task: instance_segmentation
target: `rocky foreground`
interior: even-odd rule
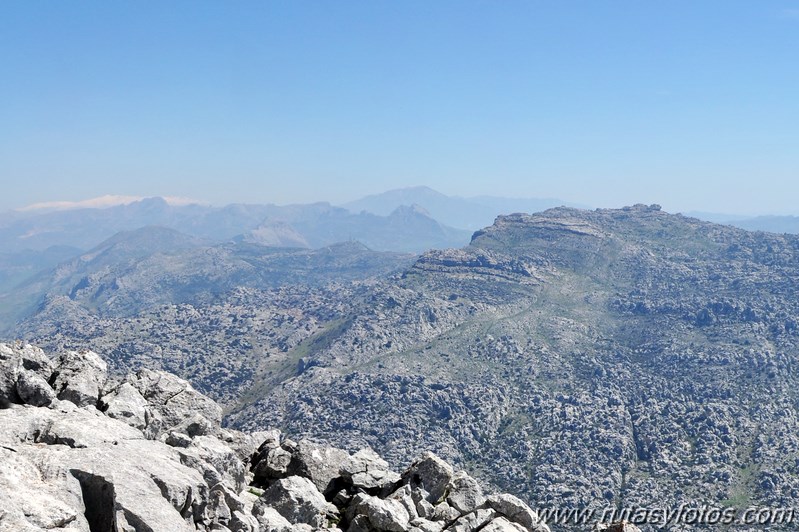
[[[188,530],[245,532],[314,530],[455,532],[486,531],[550,531],[524,502],[510,494],[486,494],[474,479],[427,452],[401,474],[393,471],[374,451],[365,448],[353,454],[306,440],[292,441],[275,430],[250,434],[221,428],[221,409],[216,403],[193,389],[187,382],[166,372],[142,370],[121,379],[109,377],[103,358],[90,351],[66,352],[54,361],[38,348],[24,344],[0,345],[0,531],[52,530],[166,532]]]

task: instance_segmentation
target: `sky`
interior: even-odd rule
[[[799,0],[633,1],[508,0],[498,1],[192,1],[66,2],[9,0],[0,5],[0,211],[40,202],[82,200],[99,196],[176,196],[220,205],[232,202],[270,203],[341,202],[394,188],[425,184],[446,194],[548,197],[600,207],[656,202],[671,212],[702,211],[747,214],[799,214]]]

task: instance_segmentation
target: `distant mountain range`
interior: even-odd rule
[[[384,216],[365,212],[356,213],[325,203],[281,206],[271,205],[234,204],[222,207],[168,201],[163,198],[155,197],[106,207],[80,207],[104,202],[83,202],[70,209],[31,209],[5,213],[0,219],[0,295],[38,274],[98,246],[117,234],[137,230],[146,227],[159,227],[176,231],[184,237],[209,245],[236,242],[276,248],[296,248],[317,249],[343,242],[359,242],[371,250],[404,253],[419,253],[432,248],[460,247],[468,243],[471,231],[449,227],[435,220],[423,209],[416,206],[398,205]],[[173,244],[171,237],[162,243],[152,237],[148,242],[137,242],[138,248],[143,255],[160,252],[160,246]]]
[[[417,205],[423,208],[431,217],[448,226],[471,230],[475,230],[492,224],[497,215],[519,212],[530,213],[542,211],[552,207],[563,206],[579,207],[580,205],[553,198],[509,198],[486,196],[466,198],[445,195],[426,186],[418,186],[387,191],[383,193],[369,196],[342,205],[353,212],[367,212],[385,216],[401,205]]]
[[[353,214],[346,209],[325,203],[281,206],[273,205],[233,204],[223,207],[199,205],[172,205],[162,198],[154,197],[127,204],[103,208],[83,208],[42,212],[36,211],[12,212],[0,222],[0,247],[7,252],[29,250],[42,251],[54,246],[69,246],[83,250],[90,249],[117,232],[133,230],[146,226],[158,226],[170,228],[191,236],[218,242],[247,237],[258,239],[270,235],[264,243],[281,247],[319,247],[342,241],[358,240],[374,250],[421,252],[431,247],[461,246],[468,242],[470,231],[450,228],[438,222],[421,209],[398,205],[385,215],[362,213]]]
[[[234,242],[277,248],[297,248],[316,249],[342,242],[358,241],[371,250],[404,253],[421,253],[427,250],[464,246],[468,243],[472,230],[490,224],[500,213],[514,211],[535,211],[563,203],[559,200],[541,199],[516,200],[484,197],[467,199],[447,196],[425,186],[391,191],[342,206],[320,203],[279,206],[271,204],[233,204],[221,207],[191,203],[187,200],[156,197],[140,199],[132,197],[107,196],[79,202],[53,202],[4,213],[0,222],[0,295],[36,275],[96,247],[118,233],[133,231],[150,226],[170,229],[209,245]],[[160,249],[139,246],[154,253]]]
[[[112,196],[71,203],[57,202],[4,213],[0,220],[0,295],[34,276],[99,245],[117,233],[155,226],[170,229],[209,245],[236,242],[268,247],[316,249],[342,242],[358,241],[371,250],[405,253],[421,253],[431,249],[458,248],[467,244],[473,231],[492,224],[497,216],[517,212],[532,213],[568,203],[551,197],[519,199],[485,196],[465,198],[446,195],[427,187],[420,186],[387,191],[338,206],[325,203],[286,205],[233,204],[221,207],[192,203],[188,200],[156,197],[142,199]],[[784,233],[799,233],[799,217],[785,216],[748,217],[714,213],[691,213],[698,218],[748,229]]]
[[[337,282],[346,282],[387,275],[410,265],[417,256],[411,253],[377,252],[354,240],[313,249],[267,246],[244,240],[216,244],[163,227],[149,226],[139,229],[118,233],[91,250],[38,273],[0,297],[0,332],[36,310],[53,298],[65,297],[87,309],[100,314],[129,315],[161,304],[206,301],[235,288],[265,289],[296,284],[311,286]]]

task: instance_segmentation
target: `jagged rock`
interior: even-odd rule
[[[258,458],[254,459],[254,467],[253,472],[257,482],[261,484],[268,483],[268,480],[280,478],[286,475],[292,459],[292,453],[281,447],[276,447],[266,446],[259,454]]]
[[[212,487],[209,496],[205,511],[204,521],[211,524],[215,531],[220,525],[233,532],[259,532],[259,526],[258,521],[247,506],[234,491],[225,484],[221,483]]]
[[[458,510],[449,505],[446,501],[443,501],[433,507],[433,519],[437,521],[443,521],[449,523],[459,518],[461,514]]]
[[[380,490],[391,487],[400,480],[400,475],[390,470],[387,462],[370,449],[361,449],[350,457],[348,461],[341,467],[340,472],[343,478],[353,486],[359,488],[366,490]]]
[[[223,428],[219,433],[218,437],[222,441],[229,447],[234,450],[243,463],[250,463],[260,446],[269,436],[271,432],[265,431],[257,431],[250,433],[243,432],[228,428]]]
[[[225,499],[225,494],[220,490],[212,490],[209,495],[206,511],[210,520],[213,525],[221,525],[227,528],[227,526],[231,520],[232,516],[232,512]]]
[[[517,523],[529,531],[538,532],[550,532],[548,526],[540,521],[538,514],[517,497],[509,494],[498,494],[489,496],[486,503],[488,506],[514,523]]]
[[[302,476],[311,480],[320,492],[326,495],[336,491],[341,487],[332,481],[340,477],[340,470],[350,459],[350,455],[345,451],[331,447],[322,445],[306,440],[299,440],[296,452],[292,455],[288,470],[289,474]]]
[[[190,445],[180,450],[179,453],[183,462],[188,464],[190,462],[198,466],[209,487],[225,482],[239,492],[246,485],[246,467],[235,452],[216,438],[207,436],[198,436],[190,441]]]
[[[260,528],[260,532],[292,532],[292,524],[276,510],[272,507],[256,504],[253,510],[254,515]]]
[[[435,504],[443,500],[446,494],[454,473],[453,468],[448,464],[431,452],[427,452],[406,471],[402,476],[403,480],[414,487],[420,487],[429,493],[427,500],[432,503]]]
[[[120,439],[127,430],[134,430],[126,425],[103,416],[97,418],[82,408],[68,412],[74,418],[69,423],[51,417],[65,413],[57,410],[37,409],[21,407],[5,410],[0,413],[0,425],[12,428],[3,435],[3,447],[15,448],[19,456],[33,462],[54,490],[80,494],[77,501],[72,507],[81,515],[83,504],[87,509],[86,518],[95,530],[107,529],[104,524],[115,522],[118,510],[128,525],[138,530],[144,529],[144,522],[151,530],[189,530],[187,519],[199,513],[207,494],[207,489],[198,473],[181,465],[178,457],[164,444],[144,440],[140,432],[137,439]],[[28,417],[33,413],[49,415],[44,424],[50,428],[44,436],[37,429],[30,433],[13,429],[30,420],[20,419],[20,415]],[[26,505],[23,492],[4,489],[5,500]],[[86,433],[79,437],[75,436],[80,430]],[[49,444],[43,446],[35,441]]]
[[[348,529],[347,527],[347,532],[376,532],[371,523],[366,515],[358,515],[351,519],[350,522]]]
[[[462,514],[466,514],[483,505],[486,501],[482,489],[475,479],[469,476],[464,472],[458,472],[451,478],[450,483],[447,489],[448,494],[447,499],[448,503]]]
[[[428,519],[433,519],[435,512],[435,508],[427,499],[427,494],[421,500],[417,501],[416,506],[416,510],[418,515],[423,518]]]
[[[416,502],[414,499],[412,488],[408,485],[404,485],[399,488],[393,493],[387,497],[388,499],[397,500],[403,505],[408,513],[410,521],[419,518],[419,516],[416,507]]]
[[[448,530],[455,532],[474,532],[482,528],[493,519],[495,518],[497,514],[494,510],[487,508],[481,508],[460,517]]]
[[[141,393],[128,382],[124,382],[111,391],[102,395],[100,402],[100,409],[109,417],[120,420],[137,429],[144,430],[147,425],[147,413],[148,403]]]
[[[19,373],[16,385],[16,391],[21,400],[26,404],[39,407],[47,406],[57,399],[54,391],[47,381],[38,374],[29,370],[24,370]]]
[[[68,351],[60,356],[50,380],[59,399],[69,401],[80,407],[87,406],[97,406],[99,398],[108,377],[107,372],[107,364],[98,354],[91,351]]]
[[[490,522],[480,530],[487,532],[525,532],[527,529],[514,522],[512,522],[502,517],[498,517]]]
[[[423,518],[417,518],[411,522],[411,527],[410,531],[415,532],[440,532],[444,529],[445,523],[441,522],[436,522],[427,520]]]
[[[400,501],[393,499],[381,499],[377,497],[366,495],[358,500],[357,506],[355,508],[355,515],[365,516],[368,520],[370,526],[373,530],[392,532],[403,532],[407,530],[409,526],[410,517],[405,507]]]
[[[211,434],[217,434],[221,428],[222,409],[215,402],[198,392],[186,381],[166,372],[141,369],[133,375],[128,376],[128,382],[146,399],[150,410],[160,421],[159,436],[173,430],[178,430],[192,436]]]
[[[0,343],[0,409],[11,403],[20,403],[26,401],[18,394],[19,379],[23,379],[24,394],[28,394],[30,399],[37,402],[45,401],[50,394],[41,388],[40,380],[48,381],[52,373],[52,363],[42,350],[28,344],[10,344]],[[50,403],[38,404],[30,403],[36,406],[43,406]]]
[[[52,445],[64,445],[74,448],[83,448],[110,445],[126,440],[143,439],[143,435],[138,431],[120,422],[108,419],[96,410],[79,408],[70,402],[61,401],[51,409],[34,407],[27,405],[15,405],[8,409],[0,411],[3,429],[0,441],[6,441],[12,444],[25,442]]]
[[[317,528],[324,528],[330,518],[335,518],[339,512],[332,504],[328,503],[310,480],[297,476],[293,476],[277,480],[267,488],[255,506],[269,506],[278,512],[292,524],[307,524]]]
[[[167,445],[174,447],[184,448],[188,448],[192,443],[192,438],[188,435],[182,432],[176,431],[170,431],[167,435],[164,441]]]

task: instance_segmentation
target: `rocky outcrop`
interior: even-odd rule
[[[280,440],[280,434],[274,431],[263,443],[252,459],[253,484],[265,490],[253,509],[260,521],[278,530],[283,521],[321,527],[332,527],[353,531],[466,531],[491,526],[499,530],[528,530],[538,532],[549,531],[547,525],[539,520],[537,514],[520,500],[508,494],[485,497],[479,483],[463,471],[457,471],[430,451],[424,454],[401,474],[391,470],[387,462],[370,449],[363,449],[351,455],[344,451],[304,440],[297,442],[287,439]],[[278,518],[266,508],[277,511]]]
[[[46,406],[55,398],[55,394],[46,381],[52,374],[53,366],[50,360],[41,349],[28,345],[13,347],[0,343],[0,408],[12,403],[32,401],[37,406]]]
[[[224,530],[222,521],[229,522],[247,506],[239,494],[248,481],[240,450],[229,447],[226,441],[243,442],[248,438],[219,428],[219,406],[192,389],[185,381],[159,371],[132,375],[122,382],[108,376],[104,361],[93,352],[66,352],[53,364],[43,352],[31,346],[1,344],[5,408],[0,411],[0,454],[0,531],[45,530],[134,531]],[[257,530],[256,518],[243,516],[238,530]],[[186,427],[185,440],[169,437]],[[204,427],[201,431],[190,430],[194,423]],[[181,446],[168,444],[180,440]]]
[[[108,378],[108,370],[106,362],[96,353],[89,351],[68,351],[59,357],[54,373],[50,376],[49,381],[52,385],[59,399],[69,401],[80,407],[85,406],[96,406],[104,386]]]
[[[478,482],[462,471],[458,471],[432,453],[426,453],[402,473],[395,472],[370,448],[351,453],[307,440],[293,441],[275,430],[250,435],[220,428],[220,407],[176,376],[144,369],[121,380],[108,376],[102,359],[93,352],[67,352],[54,365],[42,351],[31,346],[0,344],[4,406],[0,411],[0,532],[45,530],[167,532],[181,531],[288,532],[327,529],[346,531],[427,532],[493,530],[548,532],[548,528],[524,502],[508,494],[485,496]]]

